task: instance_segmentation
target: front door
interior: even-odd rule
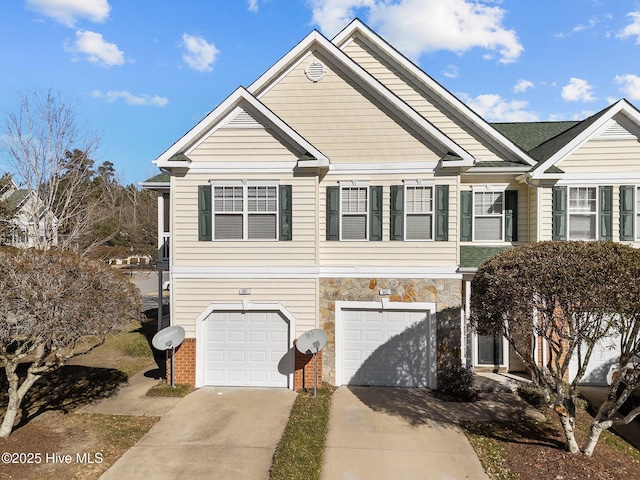
[[[485,365],[498,366],[503,364],[503,357],[502,338],[497,336],[486,336],[478,335],[478,365]]]

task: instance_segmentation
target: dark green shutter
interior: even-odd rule
[[[435,239],[437,241],[448,241],[448,225],[449,203],[449,185],[437,185],[435,188],[435,200],[436,216]]]
[[[600,228],[599,235],[599,240],[612,240],[613,238],[612,230],[613,220],[613,209],[612,205],[613,199],[613,186],[601,186],[599,189],[599,224]]]
[[[473,191],[460,191],[460,241],[472,241],[472,219]]]
[[[555,186],[552,190],[552,240],[567,240],[567,187],[561,186]]]
[[[390,188],[390,240],[395,241],[400,241],[404,240],[404,185],[392,185]]]
[[[518,240],[517,233],[517,221],[518,199],[518,190],[505,190],[505,241],[510,242],[514,242]]]
[[[628,185],[622,185],[620,188],[620,241],[634,241],[634,186]]]
[[[212,240],[212,210],[211,193],[212,189],[211,185],[200,185],[198,188],[198,210],[199,214],[198,219],[198,237],[199,241],[208,241]]]
[[[382,241],[383,209],[383,186],[372,186],[369,189],[370,197],[369,241]]]
[[[279,241],[292,241],[292,185],[280,185],[279,188]]]
[[[339,241],[340,212],[340,192],[338,186],[328,186],[326,189],[326,240],[331,241]]]

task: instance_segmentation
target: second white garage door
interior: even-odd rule
[[[368,310],[345,309],[341,310],[341,347],[335,346],[341,349],[341,383],[353,385],[424,387],[430,387],[430,369],[431,361],[429,349],[429,313],[424,311]]]
[[[289,346],[289,325],[279,312],[261,311],[242,312],[238,311],[215,311],[208,316],[204,323],[205,340],[204,365],[204,385],[213,386],[288,387],[288,376],[286,372],[281,373],[278,368],[282,359],[287,353]]]

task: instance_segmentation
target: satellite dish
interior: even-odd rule
[[[303,354],[316,354],[326,346],[328,340],[326,332],[322,329],[313,329],[306,332],[299,337],[296,344],[296,348]]]
[[[183,341],[185,337],[185,331],[183,327],[179,326],[172,326],[164,329],[155,334],[152,340],[153,347],[162,351],[178,347]]]

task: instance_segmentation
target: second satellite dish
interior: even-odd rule
[[[298,340],[297,339],[296,347],[302,354],[316,354],[326,346],[328,339],[326,332],[322,329],[312,329],[302,334]]]

